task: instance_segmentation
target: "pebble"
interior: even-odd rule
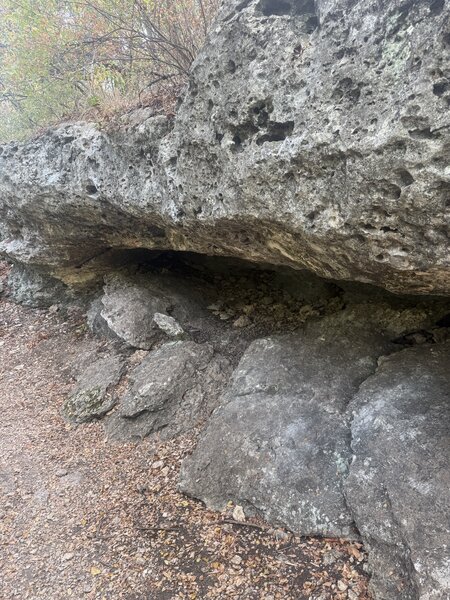
[[[55,473],[56,476],[59,477],[63,477],[67,475],[68,473],[67,469],[63,468],[59,468]]]
[[[62,558],[63,558],[64,561],[68,561],[72,559],[74,556],[74,554],[72,553],[65,553]]]
[[[344,581],[340,580],[337,582],[337,586],[340,591],[346,591],[348,588],[347,584]]]
[[[239,522],[245,522],[246,518],[243,508],[239,505],[236,505],[232,513],[233,519]]]
[[[208,306],[207,305],[207,309],[211,311],[220,311],[221,307],[221,305],[217,303],[213,304],[212,304]]]
[[[241,328],[249,326],[251,323],[250,319],[246,316],[243,315],[239,317],[233,322],[233,326],[237,328]]]
[[[293,535],[281,529],[275,529],[277,530],[272,530],[272,532],[276,540],[281,541],[285,541],[289,540],[292,536]]]
[[[235,565],[240,565],[242,562],[242,558],[238,555],[232,556],[231,563]]]

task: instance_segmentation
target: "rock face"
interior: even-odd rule
[[[73,284],[78,267],[111,248],[151,248],[189,250],[212,255],[221,254],[309,269],[324,277],[371,282],[397,292],[450,294],[449,220],[450,216],[449,139],[450,115],[448,1],[326,0],[227,0],[205,47],[195,62],[185,97],[174,121],[142,111],[123,117],[119,127],[108,130],[86,122],[61,126],[28,143],[5,145],[0,152],[0,251],[12,260],[46,270],[51,275]]]
[[[206,344],[201,345],[188,341],[168,342],[148,355],[131,373],[129,387],[115,413],[107,420],[106,429],[115,438],[140,439],[160,430],[165,438],[172,437],[189,430],[210,414],[217,405],[218,399],[231,374],[230,363],[222,357],[214,355],[213,347]]]
[[[180,482],[181,490],[201,499],[214,508],[222,509],[230,499],[263,516],[272,523],[282,524],[301,534],[350,537],[360,535],[368,551],[372,590],[377,600],[436,600],[449,597],[450,591],[448,541],[450,533],[448,521],[449,481],[448,454],[450,439],[450,341],[397,350],[382,337],[370,332],[370,316],[365,328],[352,318],[342,319],[342,313],[308,325],[304,332],[254,341],[244,355],[192,455],[184,461]]]
[[[345,486],[347,501],[369,553],[369,563],[374,573],[371,582],[376,598],[398,600],[440,600],[450,596],[450,558],[448,548],[450,533],[448,515],[450,480],[448,457],[450,442],[450,342],[437,346],[421,346],[402,351],[383,360],[377,372],[362,385],[350,406],[354,415],[352,425],[352,448],[354,457]]]
[[[354,536],[353,517],[348,511],[342,489],[342,479],[346,475],[351,454],[346,408],[361,382],[376,370],[377,357],[393,348],[386,339],[369,326],[355,323],[349,314],[341,313],[311,324],[301,333],[258,340],[251,344],[235,371],[230,385],[221,401],[221,407],[214,414],[194,453],[185,463],[181,479],[181,489],[205,501],[209,505],[221,510],[230,499],[239,504],[249,505],[270,521],[280,522],[303,535]]]

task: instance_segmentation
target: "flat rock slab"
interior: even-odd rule
[[[402,351],[383,360],[376,373],[364,382],[350,406],[354,416],[352,424],[352,448],[355,455],[345,486],[347,501],[369,553],[369,563],[373,571],[372,586],[375,597],[384,600],[443,600],[450,597],[450,558],[449,551],[450,529],[448,514],[450,499],[450,471],[448,463],[450,444],[450,342],[441,345],[416,347]]]
[[[87,422],[103,416],[115,406],[117,398],[113,388],[119,381],[125,370],[125,362],[122,357],[112,354],[98,360],[84,370],[78,379],[77,386],[75,390],[64,403],[62,410],[63,415],[69,422],[80,423]]]
[[[306,535],[354,536],[353,518],[347,508],[342,489],[342,478],[346,474],[351,456],[350,435],[345,408],[362,382],[376,370],[378,356],[390,350],[390,343],[367,324],[355,323],[351,314],[341,313],[312,324],[296,334],[258,340],[252,343],[241,360],[221,401],[221,406],[213,415],[194,453],[184,462],[180,484],[182,490],[205,501],[208,505],[221,510],[229,500],[254,508],[270,521],[284,524],[296,532]]]
[[[230,362],[215,353],[212,346],[188,341],[168,342],[150,354],[131,372],[129,386],[116,412],[108,418],[105,425],[108,432],[112,437],[122,439],[141,439],[157,431],[165,438],[173,437],[194,427],[216,407],[220,396],[231,374]]]

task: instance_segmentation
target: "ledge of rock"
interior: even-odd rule
[[[27,143],[4,145],[0,150],[0,252],[13,260],[73,284],[77,268],[112,248],[148,248],[186,250],[308,269],[324,277],[369,282],[399,293],[450,294],[449,220],[450,216],[448,22],[450,8],[446,2],[324,0],[296,2],[289,0],[227,0],[204,48],[194,64],[187,92],[174,121],[142,109],[123,117],[117,126],[108,128],[89,123],[64,124]]]

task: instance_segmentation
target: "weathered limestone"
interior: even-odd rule
[[[87,422],[103,416],[114,407],[118,399],[114,388],[119,382],[125,370],[125,363],[122,357],[112,354],[99,359],[85,369],[78,378],[77,385],[75,389],[65,402],[62,409],[63,416],[69,421],[75,423]]]
[[[450,216],[448,29],[449,5],[441,0],[430,2],[327,0],[227,0],[207,43],[194,64],[188,90],[174,121],[142,110],[123,118],[117,128],[101,128],[91,123],[66,124],[26,143],[4,145],[0,150],[0,252],[16,262],[41,268],[73,284],[79,266],[111,248],[149,248],[191,250],[212,255],[221,254],[309,269],[324,277],[370,282],[397,292],[450,294],[449,220]]]
[[[346,416],[346,407],[362,381],[375,371],[378,356],[395,348],[370,325],[354,322],[352,314],[340,313],[308,325],[305,331],[289,335],[258,340],[252,343],[241,360],[221,401],[221,407],[214,413],[193,455],[186,461],[181,478],[181,488],[216,508],[223,508],[230,499],[239,504],[248,505],[273,522],[281,522],[302,535],[354,536],[353,516],[348,511],[342,489],[342,480],[347,472],[351,454],[349,429]]]

